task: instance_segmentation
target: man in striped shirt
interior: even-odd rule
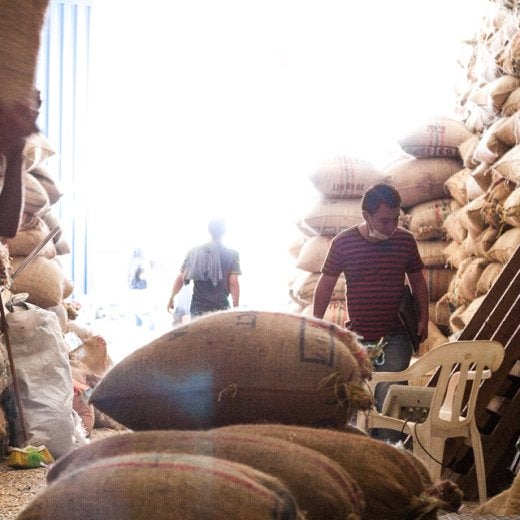
[[[323,318],[334,287],[340,274],[344,273],[346,280],[346,297],[348,316],[346,327],[359,335],[362,343],[368,346],[377,344],[381,340],[385,344],[382,364],[374,366],[376,371],[400,371],[408,367],[413,353],[413,347],[398,314],[406,277],[418,303],[419,315],[417,334],[422,342],[428,337],[429,303],[428,287],[422,271],[424,264],[419,254],[415,237],[407,230],[398,226],[401,198],[396,189],[386,184],[377,184],[368,189],[363,196],[361,206],[364,222],[339,233],[332,241],[315,289],[313,311],[314,317]],[[379,383],[375,391],[376,407],[380,410],[390,384]]]

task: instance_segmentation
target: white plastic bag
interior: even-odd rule
[[[86,440],[83,433],[74,420],[72,404],[73,396],[73,387],[67,346],[63,337],[59,323],[55,313],[43,309],[34,305],[23,302],[11,306],[12,311],[6,317],[16,374],[21,395],[21,399],[28,437],[27,444],[36,446],[44,444],[54,457],[58,458],[77,446],[85,444]]]

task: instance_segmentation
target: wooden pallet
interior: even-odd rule
[[[488,486],[501,478],[497,475],[504,470],[503,459],[514,450],[514,445],[520,434],[520,246],[504,267],[495,283],[486,296],[475,314],[459,336],[459,340],[485,339],[499,341],[504,346],[505,352],[504,360],[499,370],[488,380],[484,381],[479,392],[476,411],[477,424],[481,433]],[[446,451],[445,463],[455,470],[457,476],[450,472],[449,478],[457,482],[463,491],[467,499],[472,500],[478,496],[472,450],[461,443],[452,442]]]

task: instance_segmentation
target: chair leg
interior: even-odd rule
[[[487,501],[487,495],[486,476],[484,458],[480,434],[475,424],[473,422],[470,427],[470,438],[469,438],[473,451],[475,468],[477,480],[479,499],[480,503]]]
[[[418,432],[419,437],[419,441],[417,440],[416,435],[413,435],[413,452],[425,465],[429,472],[433,482],[440,480],[441,476],[445,442],[445,438],[435,437],[432,438],[427,435],[425,431]]]

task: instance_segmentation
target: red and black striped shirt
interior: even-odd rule
[[[365,341],[377,341],[383,336],[393,333],[405,332],[398,316],[398,311],[405,279],[405,273],[414,273],[424,268],[424,264],[419,254],[416,241],[413,235],[404,228],[398,227],[392,237],[384,241],[370,242],[363,237],[356,226],[339,233],[332,241],[321,271],[327,275],[338,276],[343,272],[347,282],[346,295],[349,321],[345,324],[347,328],[362,336]]]

